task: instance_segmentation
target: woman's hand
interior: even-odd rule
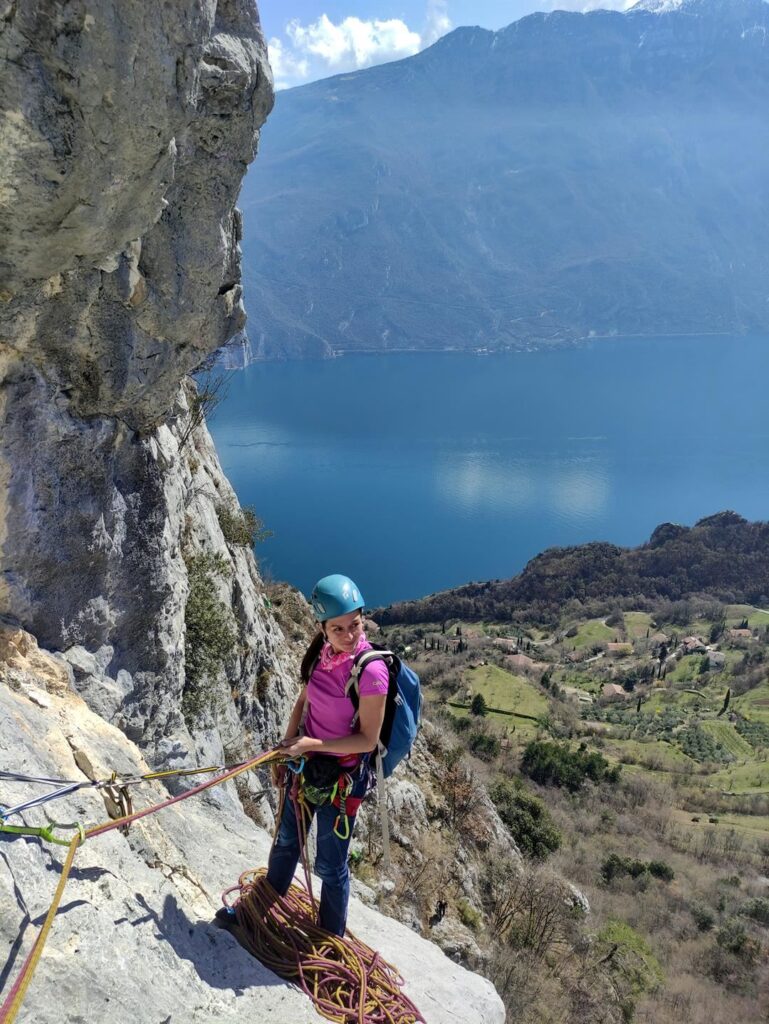
[[[319,749],[322,744],[321,740],[306,736],[296,736],[291,738],[286,738],[282,740],[280,746],[282,752],[291,757],[299,757]]]

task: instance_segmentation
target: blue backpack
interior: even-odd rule
[[[372,649],[364,651],[355,658],[354,665],[347,687],[347,694],[353,702],[357,714],[359,703],[359,677],[364,668],[373,661],[382,660],[387,664],[389,673],[389,684],[383,724],[380,732],[378,752],[381,762],[384,778],[389,777],[402,759],[410,753],[418,731],[422,706],[422,695],[418,675],[392,652],[378,645],[372,645]]]

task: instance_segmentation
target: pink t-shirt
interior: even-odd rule
[[[353,702],[345,693],[345,688],[350,676],[353,660],[351,656],[340,665],[330,670],[323,670],[318,662],[311,675],[307,687],[307,713],[304,724],[305,734],[313,738],[332,739],[352,735],[358,729]],[[361,674],[359,682],[359,696],[387,695],[389,683],[389,670],[384,660],[376,660],[365,667]],[[362,650],[370,650],[372,645],[367,642],[360,646]],[[350,757],[339,754],[331,756]]]

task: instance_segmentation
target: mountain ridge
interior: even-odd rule
[[[264,138],[261,159],[244,184],[244,269],[253,345],[257,358],[326,357],[338,352],[402,349],[510,349],[568,343],[590,336],[763,332],[769,328],[764,286],[769,267],[759,226],[769,215],[769,136],[763,112],[769,102],[765,46],[769,9],[763,0],[742,0],[727,11],[714,0],[693,0],[684,8],[662,14],[649,11],[532,14],[497,32],[472,27],[457,29],[414,57],[281,92]]]
[[[381,624],[442,621],[451,618],[519,621],[521,615],[546,620],[551,609],[570,600],[585,604],[637,599],[666,598],[673,601],[704,594],[726,600],[765,604],[769,599],[769,522],[750,522],[733,511],[723,511],[701,519],[691,527],[666,522],[656,527],[647,542],[631,549],[600,541],[574,546],[548,548],[529,561],[520,574],[507,579],[473,582],[412,601],[399,602],[372,613]]]

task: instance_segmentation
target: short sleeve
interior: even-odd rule
[[[379,659],[369,663],[362,671],[359,684],[359,696],[387,695],[389,687],[389,668],[384,660]]]

